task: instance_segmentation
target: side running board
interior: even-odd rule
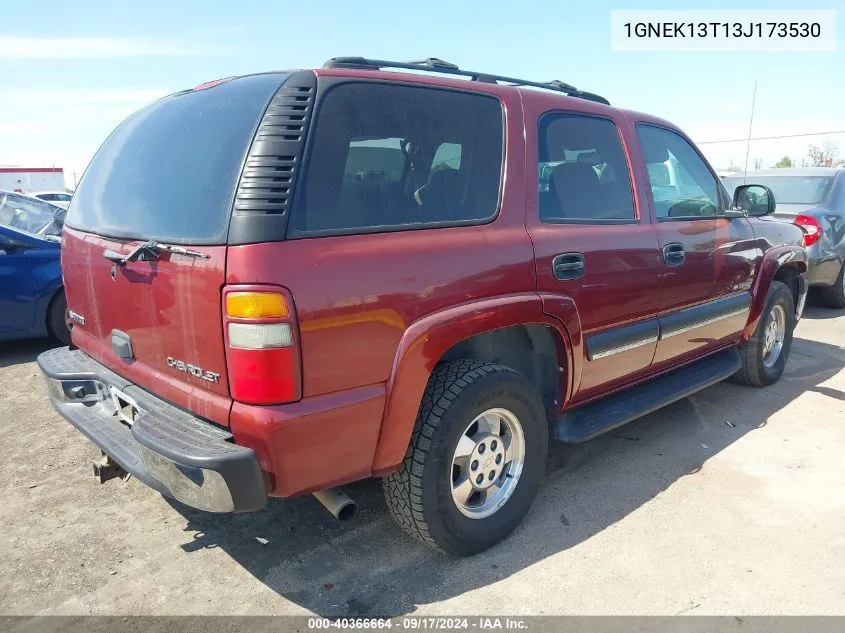
[[[737,348],[732,348],[713,355],[653,380],[571,410],[558,417],[553,426],[553,435],[556,440],[571,443],[584,442],[676,401],[682,399],[733,375],[742,366]]]

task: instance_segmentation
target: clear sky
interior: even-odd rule
[[[81,172],[105,136],[129,113],[159,96],[216,78],[273,69],[319,66],[332,56],[353,55],[399,60],[437,56],[465,68],[546,81],[556,78],[607,97],[614,105],[652,113],[675,122],[698,142],[747,137],[753,84],[758,81],[753,137],[845,129],[845,4],[802,0],[801,9],[839,9],[836,53],[631,53],[610,51],[610,9],[755,9],[789,9],[797,6],[780,0],[682,3],[662,0],[598,2],[428,0],[424,2],[325,0],[311,3],[280,0],[148,0],[126,3],[98,0],[40,0],[36,3],[4,2],[0,31],[0,165],[64,166],[72,185],[74,172]],[[785,154],[801,159],[810,143],[823,143],[825,136],[753,142],[750,156],[768,166]],[[717,169],[745,162],[745,142],[701,145]],[[845,134],[828,135],[845,158]]]

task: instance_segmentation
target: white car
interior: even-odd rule
[[[62,191],[44,191],[42,192],[33,192],[29,195],[40,199],[62,208],[67,209],[72,198],[72,194]]]

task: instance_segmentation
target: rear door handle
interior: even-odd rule
[[[672,243],[664,245],[663,249],[663,257],[664,261],[667,266],[679,266],[685,263],[685,253],[684,246],[680,243]]]
[[[558,255],[553,258],[552,263],[554,277],[559,280],[575,279],[581,277],[585,272],[585,260],[583,254],[579,253],[564,253]]]

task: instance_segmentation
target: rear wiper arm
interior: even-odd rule
[[[164,251],[192,257],[196,257],[204,259],[209,259],[211,255],[181,247],[161,244],[153,240],[150,240],[139,245],[126,255],[122,255],[110,249],[106,249],[103,253],[104,257],[116,264],[122,266],[129,262],[138,261],[152,261],[158,259],[158,254]]]

